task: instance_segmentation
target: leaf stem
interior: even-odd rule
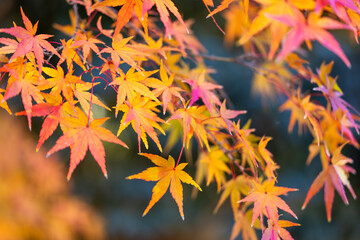
[[[178,158],[177,162],[175,167],[177,167],[180,162],[181,157],[185,146],[185,144],[183,144]]]
[[[91,95],[89,105],[88,117],[87,122],[87,126],[89,126],[90,120],[91,110],[92,106],[93,94],[94,80],[95,80],[94,76],[92,80]],[[91,73],[90,71],[90,75],[93,76]]]

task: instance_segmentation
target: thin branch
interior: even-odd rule
[[[232,155],[232,152],[225,148],[223,144],[224,143],[222,143],[215,137],[211,131],[208,131],[208,134],[212,137],[215,142],[218,147],[219,145],[219,147],[223,153],[227,155],[231,162],[235,163],[244,174],[245,172],[243,167],[237,164],[236,158]]]
[[[249,67],[249,68],[253,69],[257,68],[257,64],[258,66],[256,59],[257,59],[254,55],[250,54],[243,54],[236,57],[225,57],[212,55],[202,54],[197,54],[189,52],[186,53],[189,55],[195,57],[200,57],[204,59],[212,61],[225,62],[233,63]]]
[[[73,2],[72,2],[75,18],[75,28],[74,33],[72,37],[73,40],[75,40],[76,34],[80,28],[80,18],[79,14],[78,7],[77,3]]]

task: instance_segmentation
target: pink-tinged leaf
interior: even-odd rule
[[[322,17],[318,14],[314,12],[311,12],[306,21],[302,12],[298,10],[294,10],[292,15],[287,14],[281,15],[277,15],[267,14],[266,16],[270,18],[283,23],[294,28],[290,31],[287,36],[283,47],[279,55],[280,58],[284,58],[291,52],[301,45],[302,41],[312,40],[316,40],[325,47],[340,57],[350,69],[351,65],[345,54],[343,52],[339,44],[333,36],[324,29],[351,29],[346,25],[341,23],[330,19],[326,17]]]
[[[342,149],[346,143],[336,149],[331,159],[331,164],[325,167],[316,178],[312,184],[307,194],[306,198],[302,207],[304,209],[312,197],[324,186],[324,198],[326,210],[327,218],[330,223],[331,219],[331,212],[333,203],[334,195],[334,191],[336,190],[342,199],[345,204],[348,204],[348,200],[345,192],[344,185],[349,189],[354,199],[357,198],[348,180],[348,172],[353,173],[354,169],[347,165],[347,163],[352,163],[351,159],[347,158],[340,153]]]
[[[230,134],[232,134],[232,132],[231,130],[233,125],[232,121],[229,120],[237,117],[237,116],[241,114],[245,114],[246,112],[247,111],[242,111],[232,110],[226,109],[226,100],[224,100],[220,108],[220,116],[223,120],[225,123]]]
[[[37,63],[39,71],[39,75],[41,75],[43,63],[44,63],[44,55],[43,48],[47,50],[61,58],[61,57],[56,50],[50,43],[45,40],[53,35],[43,34],[35,35],[37,30],[37,23],[33,26],[29,20],[25,15],[21,7],[21,12],[24,24],[26,29],[17,26],[10,28],[4,29],[0,29],[0,33],[1,32],[7,33],[14,36],[19,39],[19,44],[16,50],[10,59],[11,61],[17,58],[17,57],[24,56],[32,51],[34,53]]]
[[[192,106],[200,97],[202,101],[203,101],[207,108],[210,112],[214,111],[214,104],[218,105],[220,107],[221,103],[214,91],[214,90],[223,88],[222,87],[222,86],[206,81],[206,72],[204,71],[199,74],[194,74],[194,76],[190,76],[190,78],[183,81],[190,85],[192,89],[191,96],[192,94],[191,100],[188,106]]]
[[[264,214],[266,214],[268,218],[272,221],[276,229],[279,229],[279,225],[278,220],[279,222],[278,208],[289,213],[297,219],[297,217],[287,204],[278,196],[283,195],[290,191],[297,191],[297,189],[288,188],[282,187],[277,187],[273,184],[275,184],[276,179],[272,179],[274,180],[269,180],[265,181],[262,185],[254,181],[254,190],[246,197],[238,202],[254,202],[254,207],[253,211],[252,224],[253,225],[258,217],[262,220]]]
[[[350,62],[342,50],[340,45],[336,40],[331,34],[324,30],[318,29],[311,31],[311,34],[313,38],[317,40],[321,44],[328,49],[340,57],[346,65],[346,66],[350,68],[351,67],[351,63]]]

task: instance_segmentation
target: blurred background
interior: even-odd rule
[[[41,123],[40,119],[34,119],[34,127],[32,132],[28,131],[25,117],[11,117],[1,108],[0,113],[0,239],[175,239],[229,239],[233,223],[233,218],[229,203],[222,206],[217,214],[213,216],[213,211],[219,198],[213,185],[204,188],[196,199],[191,199],[191,187],[184,186],[184,209],[186,220],[182,221],[175,203],[168,192],[145,217],[141,216],[151,197],[152,183],[137,180],[127,181],[125,177],[143,170],[151,165],[147,159],[137,156],[136,140],[133,133],[124,133],[122,137],[132,150],[124,150],[113,144],[104,143],[107,155],[106,161],[109,179],[105,179],[96,163],[90,155],[78,166],[69,182],[65,178],[69,162],[69,150],[61,151],[46,160],[45,154],[55,142],[55,137],[50,138],[37,154],[35,150]],[[331,224],[326,221],[325,210],[322,191],[313,198],[305,210],[301,212],[301,206],[311,184],[321,169],[320,164],[316,160],[308,167],[304,164],[308,153],[307,147],[312,140],[308,134],[287,133],[289,113],[279,113],[278,107],[285,99],[280,97],[273,102],[264,106],[260,98],[250,95],[252,73],[249,69],[228,63],[206,62],[217,71],[212,77],[220,83],[237,110],[247,110],[248,114],[241,118],[243,123],[250,118],[258,136],[266,135],[274,138],[269,144],[269,149],[280,166],[278,178],[279,185],[299,189],[286,198],[287,203],[297,215],[302,226],[291,228],[290,232],[295,239],[360,239],[360,202],[352,199],[348,193],[350,205],[346,207],[337,194],[335,198]],[[22,26],[19,7],[22,6],[26,14],[33,23],[39,20],[38,33],[47,33],[64,37],[51,27],[54,23],[69,24],[68,10],[70,9],[65,0],[0,0],[0,27],[10,27],[13,21]],[[322,61],[335,61],[333,75],[339,75],[338,83],[344,92],[346,100],[357,109],[360,110],[360,47],[350,40],[348,35],[338,32],[337,37],[342,42],[342,47],[352,63],[352,69],[348,69],[334,54],[314,43],[314,52],[308,57],[314,67],[319,67]],[[223,36],[210,19],[206,19],[207,12],[201,1],[186,0],[180,1],[173,0],[186,19],[191,18],[195,19],[192,30],[210,54],[222,56],[236,56],[240,51],[224,47]],[[359,170],[360,151],[346,146],[344,154],[354,159],[354,169]],[[356,175],[349,178],[356,193],[360,195],[360,175]],[[18,99],[10,99],[9,104],[14,113],[22,108]],[[113,132],[117,130],[119,119],[111,119],[107,125]],[[225,23],[219,14],[216,18],[221,26]],[[194,166],[190,165],[188,169],[193,177]],[[112,105],[109,99],[103,99],[108,105]]]

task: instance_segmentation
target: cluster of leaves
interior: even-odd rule
[[[324,186],[327,216],[330,221],[335,188],[344,201],[348,204],[344,186],[355,196],[348,179],[349,173],[355,173],[349,164],[353,161],[340,153],[346,144],[358,147],[352,129],[358,130],[359,115],[342,97],[342,92],[335,77],[330,76],[333,63],[323,64],[314,72],[299,53],[303,53],[302,42],[311,50],[311,40],[315,40],[338,56],[350,68],[350,63],[337,41],[328,30],[341,29],[352,32],[356,40],[360,26],[360,11],[356,1],[326,0],[254,0],[225,0],[207,16],[214,19],[215,14],[224,11],[226,20],[225,41],[242,47],[244,54],[234,59],[209,56],[190,30],[191,22],[183,20],[172,0],[106,0],[102,1],[82,0],[67,0],[73,8],[70,12],[71,25],[54,25],[67,36],[59,42],[49,42],[50,35],[36,34],[38,22],[34,26],[21,9],[24,28],[16,25],[0,30],[6,37],[0,38],[1,72],[0,106],[11,113],[6,101],[20,94],[25,109],[15,115],[26,115],[30,130],[32,117],[40,117],[44,119],[37,147],[37,151],[59,126],[63,134],[46,155],[52,154],[67,147],[71,147],[68,180],[89,149],[106,178],[105,153],[101,140],[127,147],[128,146],[103,125],[109,118],[97,118],[91,107],[95,104],[107,110],[115,109],[115,117],[122,112],[117,136],[131,125],[137,136],[139,152],[149,147],[148,137],[155,143],[159,151],[166,155],[177,142],[183,143],[177,161],[169,155],[167,159],[155,154],[144,153],[156,166],[127,178],[158,182],[153,189],[153,194],[144,216],[169,188],[184,220],[182,182],[193,185],[199,190],[202,182],[206,179],[206,186],[214,181],[221,196],[215,211],[230,197],[235,222],[231,238],[235,238],[241,231],[244,239],[257,239],[254,227],[262,229],[262,239],[293,239],[285,228],[298,225],[282,219],[279,209],[297,217],[280,196],[297,189],[275,186],[278,166],[266,148],[271,137],[256,137],[249,121],[245,124],[233,120],[246,111],[228,110],[222,88],[209,75],[214,71],[204,65],[204,59],[225,61],[245,65],[254,70],[253,91],[267,97],[274,97],[277,93],[285,96],[289,99],[280,107],[281,111],[291,111],[289,132],[297,122],[300,133],[306,127],[314,137],[314,141],[309,147],[308,164],[319,154],[323,169],[310,188],[303,206]],[[198,142],[200,154],[196,162],[196,182],[184,170],[186,163],[180,163],[183,150],[188,151],[194,140]],[[104,92],[116,92],[117,96],[109,109],[94,93],[94,87],[100,83],[106,85]],[[103,27],[102,16],[112,19],[116,28]],[[169,136],[164,151],[158,135],[166,132]],[[305,80],[313,85],[312,91],[304,92],[302,86]],[[207,9],[214,6],[213,0],[203,0]],[[87,16],[82,18],[77,9],[84,6]],[[315,91],[324,100],[318,101],[312,99]],[[170,12],[177,18],[174,22],[170,19]]]

